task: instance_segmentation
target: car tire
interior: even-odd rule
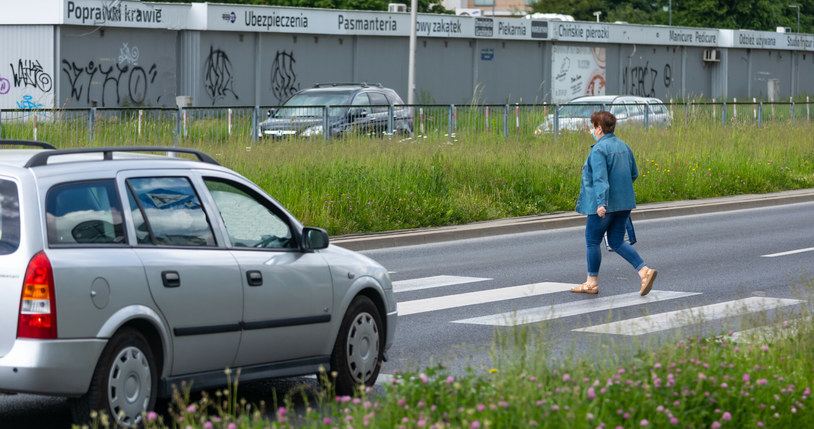
[[[331,358],[331,370],[336,373],[333,382],[335,393],[339,395],[352,395],[360,385],[371,386],[376,382],[381,365],[383,356],[384,338],[383,326],[379,312],[374,303],[367,296],[358,296],[352,301],[342,321]]]
[[[115,335],[107,344],[96,367],[88,392],[72,403],[72,412],[75,421],[79,423],[90,422],[92,411],[102,411],[109,415],[118,427],[139,427],[142,423],[143,412],[154,409],[158,392],[158,376],[156,362],[148,342],[141,333],[133,329],[126,328]]]

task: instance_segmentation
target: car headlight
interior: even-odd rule
[[[301,134],[301,136],[306,137],[317,136],[322,134],[323,132],[323,125],[315,125],[304,130]]]

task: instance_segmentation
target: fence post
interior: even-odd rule
[[[35,109],[33,112],[33,124],[34,122],[33,131],[33,140],[37,140],[38,138],[38,123],[37,112]]]
[[[737,121],[737,99],[735,98],[733,98],[733,120]]]
[[[649,127],[649,119],[650,111],[649,104],[645,103],[644,108],[645,106],[644,125],[646,131]]]
[[[485,129],[488,134],[490,130],[489,113],[489,106],[485,106],[485,120],[486,122]]]
[[[757,118],[757,111],[756,98],[753,97],[753,120],[756,120]]]
[[[394,132],[394,109],[393,105],[389,105],[388,108],[388,125],[387,123],[388,128],[387,132],[390,139],[391,138],[392,139]]]
[[[504,106],[503,125],[503,134],[504,138],[507,138],[509,133],[508,131],[509,109],[509,104],[505,104]]]
[[[4,137],[3,136],[2,131],[2,109],[0,109],[0,138]]]
[[[330,105],[325,105],[323,109],[323,130],[322,134],[324,140],[328,140],[330,138],[329,133],[330,133],[329,124],[329,113]]]
[[[447,110],[447,138],[452,138],[452,104],[450,104],[448,109]]]
[[[178,147],[179,143],[179,136],[181,132],[181,121],[182,107],[179,106],[176,113],[175,118],[175,128],[174,143],[174,147]]]
[[[138,113],[138,132],[137,130],[138,137],[141,137],[142,133],[143,117],[143,110],[139,108]]]
[[[519,110],[519,104],[516,104],[515,111],[515,119],[516,131],[516,135],[519,135],[520,129]]]
[[[94,130],[94,126],[96,111],[96,107],[91,107],[90,110],[88,121],[88,141],[92,141],[93,137]]]
[[[759,128],[762,124],[762,119],[763,113],[762,115],[763,109],[763,105],[762,100],[759,104],[757,116],[757,120],[758,126]]]
[[[790,97],[790,115],[792,122],[795,118],[795,111],[794,113],[795,108],[795,104],[793,98],[794,97]]]
[[[227,138],[231,138],[232,132],[233,112],[233,111],[230,107],[227,112]]]
[[[251,128],[252,136],[252,141],[257,142],[259,134],[259,121],[260,109],[259,105],[255,105],[253,109],[252,118],[252,130]]]
[[[424,135],[424,114],[423,107],[420,107],[419,110],[419,116],[420,134],[423,135]]]
[[[807,96],[806,99],[806,120],[809,121],[810,121],[810,109],[809,100],[809,96]]]
[[[558,134],[559,128],[559,103],[555,103],[553,117],[553,127],[554,137],[556,138]]]
[[[182,109],[182,129],[183,133],[182,135],[185,140],[188,136],[188,113],[186,108]]]
[[[714,97],[712,100],[713,106],[712,104],[713,110],[713,119],[717,119],[717,109],[716,100]]]
[[[722,124],[725,124],[726,122],[726,103],[724,100],[722,103]]]
[[[453,111],[452,109],[453,117],[452,115],[453,123],[453,135],[457,134],[457,108],[453,103],[452,107]]]

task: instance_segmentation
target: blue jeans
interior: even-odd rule
[[[587,216],[585,235],[587,250],[587,275],[597,277],[602,259],[601,245],[604,236],[607,231],[609,247],[625,259],[637,270],[646,265],[635,249],[624,240],[627,222],[630,216],[630,211],[607,212],[604,218],[600,218],[597,214]]]

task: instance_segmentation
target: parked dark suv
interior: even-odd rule
[[[333,137],[351,132],[368,135],[412,134],[413,119],[411,111],[395,91],[379,84],[371,85],[364,83],[336,83],[334,84],[317,84],[312,88],[301,90],[285,101],[281,107],[268,111],[269,118],[259,124],[259,137],[272,137],[277,138],[298,136],[303,137],[322,136],[328,126],[328,136]]]

